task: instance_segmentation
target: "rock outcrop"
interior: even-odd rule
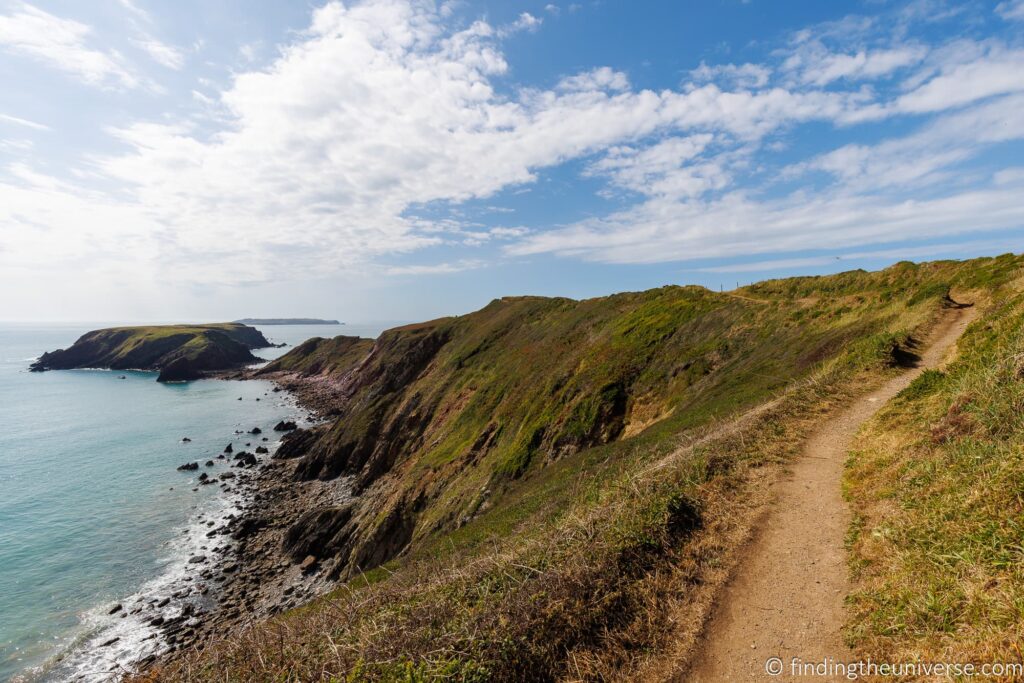
[[[97,368],[151,370],[159,371],[158,382],[188,381],[200,378],[208,373],[242,367],[261,360],[252,354],[252,350],[271,345],[257,329],[234,323],[223,324],[127,327],[96,330],[83,335],[70,348],[45,353],[29,367],[33,371],[41,371],[80,368]]]

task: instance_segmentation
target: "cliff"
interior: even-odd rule
[[[70,348],[45,353],[29,367],[33,372],[79,368],[106,368],[118,370],[160,370],[158,381],[184,381],[201,378],[205,373],[239,367],[260,361],[251,351],[271,345],[257,329],[235,323],[220,324],[149,326],[109,328],[88,332],[77,340]]]
[[[585,300],[532,297],[499,298],[475,313],[388,330],[375,340],[342,337],[307,341],[261,371],[259,375],[326,392],[331,414],[322,426],[290,432],[261,476],[267,487],[243,522],[260,528],[239,545],[239,565],[244,567],[246,626],[230,632],[231,616],[216,613],[197,648],[187,642],[146,680],[259,680],[332,676],[360,680],[657,680],[657,671],[685,671],[686,659],[733,558],[767,499],[766,493],[822,416],[913,363],[922,338],[956,301],[974,302],[982,312],[1020,280],[1024,259],[1008,255],[966,262],[900,263],[884,270],[768,281],[723,294],[695,287],[670,287]],[[1021,375],[1011,361],[1001,362],[1007,387],[1019,387]],[[330,595],[282,615],[277,611],[306,603],[333,580],[340,580]],[[987,317],[977,323],[979,338],[988,339]],[[1005,389],[1008,414],[1017,394]],[[937,405],[934,415],[960,418]],[[290,558],[291,568],[282,567],[278,551]],[[1005,339],[1020,339],[1014,326]]]
[[[335,576],[345,577],[390,560],[416,539],[459,528],[559,460],[609,444],[685,428],[774,392],[904,314],[892,306],[939,301],[949,288],[930,269],[905,265],[874,274],[857,271],[830,278],[768,282],[741,295],[716,293],[699,287],[671,287],[580,301],[559,298],[505,297],[476,312],[388,330],[374,341],[349,337],[308,340],[259,372],[265,376],[331,388],[325,411],[333,421],[287,438],[278,456],[299,459],[293,474],[298,481],[349,478],[356,498],[332,524],[337,527],[319,548],[295,541],[293,555],[328,555]],[[289,538],[321,537],[322,515],[299,519]],[[895,337],[888,342],[893,364],[900,362],[905,351]],[[884,290],[890,301],[875,299]]]

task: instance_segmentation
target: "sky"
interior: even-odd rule
[[[355,321],[411,321],[471,311],[502,295],[538,294],[579,298],[671,284],[699,284],[717,290],[772,277],[880,268],[900,260],[959,258],[1019,251],[1024,243],[1024,0],[945,2],[941,0],[678,0],[480,1],[360,0],[345,2],[262,0],[0,0],[0,320],[217,320],[244,317],[313,316]]]

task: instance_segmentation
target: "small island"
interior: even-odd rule
[[[218,324],[120,327],[91,331],[79,338],[70,348],[43,353],[29,368],[34,372],[81,368],[159,371],[158,382],[174,382],[198,379],[211,372],[233,369],[261,361],[251,350],[272,346],[259,330],[240,323],[216,323]]]
[[[337,320],[333,320],[312,318],[244,318],[234,321],[241,324],[270,326],[275,325],[340,325],[344,324]]]

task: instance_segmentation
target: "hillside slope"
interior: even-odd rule
[[[265,369],[266,374],[297,386],[314,386],[332,407],[329,423],[288,437],[279,454],[287,457],[281,496],[293,498],[311,482],[335,491],[288,526],[259,537],[259,548],[277,543],[296,563],[312,555],[322,576],[345,581],[331,597],[172,662],[154,674],[165,679],[362,678],[452,677],[461,680],[637,677],[658,658],[682,665],[729,559],[778,464],[793,455],[822,412],[915,358],[915,340],[961,292],[982,302],[1019,275],[1021,259],[1009,256],[961,263],[899,264],[883,271],[769,281],[723,295],[695,287],[671,287],[581,301],[527,297],[503,298],[474,313],[386,331],[375,341],[341,338],[305,343]]]
[[[33,371],[41,371],[80,368],[92,368],[160,370],[158,381],[181,381],[200,378],[206,372],[235,368],[260,361],[250,350],[271,346],[265,337],[255,328],[235,323],[222,324],[147,326],[108,328],[89,332],[81,337],[69,348],[45,353],[29,367]]]

